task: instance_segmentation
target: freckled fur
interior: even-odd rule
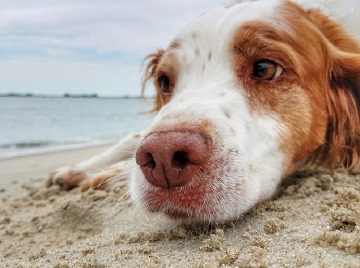
[[[322,165],[327,165],[334,168],[343,165],[353,167],[358,160],[357,151],[360,147],[357,140],[360,135],[357,129],[359,125],[357,104],[351,91],[343,88],[350,84],[353,90],[359,90],[358,76],[359,71],[357,41],[351,38],[335,23],[316,9],[304,10],[298,5],[288,1],[271,1],[275,7],[279,2],[278,12],[274,13],[269,12],[260,19],[251,19],[241,24],[235,31],[234,36],[230,40],[230,61],[237,77],[237,81],[249,106],[250,117],[254,116],[270,120],[274,119],[279,123],[275,136],[278,141],[278,149],[283,155],[279,160],[284,170],[281,176],[291,173],[294,169],[296,163],[305,159],[311,164]],[[256,81],[251,78],[251,72],[253,61],[263,58],[267,58],[279,63],[284,67],[286,75],[275,81]],[[347,60],[346,67],[354,69],[353,73],[345,77],[344,64],[336,58],[335,50],[347,52],[355,52],[355,59],[351,62]],[[179,79],[189,74],[191,69],[193,75],[197,72],[189,66],[195,63],[191,62],[179,62],[180,68]],[[173,99],[168,103],[176,106],[176,95],[182,95],[186,84],[182,83],[180,89],[175,89]],[[251,170],[254,177],[259,172],[264,176],[261,165],[251,164]],[[208,61],[221,58],[212,47],[212,52],[208,56]],[[195,53],[199,57],[197,45],[205,35],[196,34]],[[158,125],[168,125],[159,116],[159,124],[154,124],[150,131],[158,129]],[[181,34],[182,49],[192,44],[184,44],[185,37]],[[201,75],[206,77],[209,73],[201,65]],[[239,130],[231,127],[231,135],[236,136]],[[187,115],[172,115],[171,118],[181,118]],[[171,109],[166,109],[164,115],[171,114]],[[255,129],[247,126],[250,134]],[[189,70],[182,75],[182,68]],[[227,96],[220,89],[220,95]],[[229,113],[225,112],[225,116],[229,118]],[[206,19],[202,17],[199,24]],[[309,46],[308,43],[320,45]],[[194,39],[194,31],[190,34]],[[338,65],[333,64],[338,61]]]
[[[272,196],[281,180],[294,171],[298,164],[306,162],[314,166],[323,165],[333,168],[342,167],[352,168],[359,164],[360,138],[359,106],[360,98],[360,65],[359,30],[360,5],[358,0],[263,0],[253,1],[249,0],[224,8],[220,8],[203,15],[185,27],[180,32],[166,50],[159,50],[147,56],[142,93],[148,82],[152,80],[156,88],[153,111],[157,113],[152,123],[141,135],[129,136],[102,154],[73,166],[59,169],[50,176],[49,185],[58,184],[75,186],[82,183],[77,174],[87,174],[87,185],[95,187],[105,181],[106,175],[113,174],[106,167],[116,162],[121,180],[130,175],[130,193],[135,203],[152,212],[162,212],[170,216],[188,221],[211,222],[229,220],[240,216],[257,203]],[[198,131],[212,142],[207,160],[187,184],[171,190],[151,185],[133,159],[133,153],[143,137],[154,131],[173,131],[182,129]],[[261,59],[268,59],[278,63],[283,67],[283,73],[277,79],[270,81],[254,79],[252,72],[253,63]],[[164,75],[170,79],[171,91],[162,93],[159,80]],[[94,168],[103,169],[103,173],[93,173]],[[129,159],[126,166],[121,166],[125,159]]]

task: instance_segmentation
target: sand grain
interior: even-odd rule
[[[327,174],[323,172],[302,172],[294,175],[281,186],[278,193],[273,199],[258,205],[247,214],[233,222],[216,224],[212,226],[178,225],[160,215],[150,215],[133,207],[129,201],[126,186],[110,192],[98,191],[82,192],[79,188],[68,192],[62,191],[55,186],[48,188],[44,187],[45,176],[26,180],[19,178],[20,183],[0,188],[0,267],[194,267],[360,267],[360,175],[343,173]]]

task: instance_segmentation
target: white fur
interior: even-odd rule
[[[109,166],[116,165],[120,162],[128,159],[132,157],[137,146],[143,137],[141,134],[131,134],[124,138],[115,145],[100,154],[80,162],[75,165],[61,167],[55,170],[49,179],[51,184],[57,184],[62,181],[70,180],[73,175],[82,172],[88,174],[99,172],[99,170]],[[122,162],[118,165],[122,167]],[[94,173],[91,177],[95,176]],[[96,173],[99,174],[103,173]]]
[[[248,97],[239,84],[231,66],[231,56],[229,50],[229,44],[236,30],[241,24],[251,20],[269,18],[277,12],[277,7],[284,0],[261,0],[257,1],[246,1],[228,8],[219,8],[200,17],[185,27],[175,39],[181,41],[181,49],[174,48],[172,52],[179,63],[178,81],[171,101],[161,109],[144,135],[160,129],[175,129],[179,124],[201,128],[201,121],[209,121],[213,127],[210,137],[214,149],[206,164],[211,172],[211,179],[198,174],[187,184],[175,190],[185,196],[198,185],[204,186],[209,192],[202,194],[201,207],[196,211],[175,202],[169,192],[169,198],[155,208],[148,204],[146,198],[148,194],[156,195],[162,190],[150,184],[136,164],[132,166],[130,182],[130,192],[135,203],[147,209],[159,211],[179,211],[188,215],[192,220],[203,221],[221,221],[237,217],[259,202],[272,196],[284,174],[283,167],[284,155],[280,147],[281,138],[289,131],[277,114],[259,110],[255,112],[250,110]],[[294,0],[305,7],[318,8],[343,25],[351,34],[360,39],[360,1],[356,0]],[[131,136],[101,155],[71,167],[59,169],[52,178],[53,184],[75,170],[86,171],[115,163],[131,156],[142,137]],[[230,120],[224,114],[225,109],[230,116]],[[212,56],[210,62],[208,58],[210,51]]]
[[[169,198],[166,204],[162,204],[158,211],[179,210],[186,213],[195,220],[208,221],[224,220],[239,216],[260,201],[270,197],[274,192],[282,176],[283,155],[279,147],[280,136],[286,129],[276,114],[251,113],[248,104],[244,91],[238,84],[237,79],[232,70],[229,43],[239,25],[246,21],[271,15],[275,10],[280,0],[268,0],[265,4],[261,2],[246,3],[229,8],[218,9],[201,17],[189,25],[175,38],[181,42],[181,49],[173,51],[180,65],[176,89],[171,101],[161,109],[147,133],[161,129],[174,129],[178,125],[186,125],[193,126],[200,131],[196,126],[202,120],[209,120],[216,129],[210,134],[214,148],[220,148],[213,152],[208,165],[220,159],[226,160],[221,164],[211,168],[214,179],[210,181],[205,177],[198,177],[202,184],[208,184],[210,194],[205,193],[203,197],[203,206],[211,208],[210,212],[193,211],[187,208],[181,207]],[[152,186],[139,171],[139,167],[135,167],[130,186],[131,194],[134,200],[149,210],[147,202],[144,198],[148,192],[157,191],[156,187]],[[223,112],[225,108],[232,117],[228,120]],[[207,62],[208,52],[212,53],[211,61]],[[195,55],[196,48],[201,48],[199,54]],[[249,8],[256,8],[256,12],[249,12]],[[230,157],[226,157],[233,151],[237,151]],[[192,187],[187,185],[181,191],[187,192],[186,187]],[[234,130],[233,134],[230,129]]]

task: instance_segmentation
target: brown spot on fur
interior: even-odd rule
[[[100,176],[95,178],[94,178],[88,181],[82,185],[81,189],[82,191],[86,191],[91,189],[100,190],[106,190],[108,185],[107,182],[109,179],[109,177],[107,176]]]
[[[360,122],[358,112],[358,103],[360,99],[360,53],[359,44],[348,36],[339,26],[324,16],[312,10],[307,13],[299,6],[291,2],[285,2],[279,12],[279,17],[272,18],[272,23],[265,21],[251,21],[241,26],[236,33],[231,45],[231,51],[233,55],[233,67],[240,83],[246,92],[251,110],[258,114],[271,114],[278,115],[289,131],[282,134],[282,149],[287,157],[286,166],[290,169],[296,161],[308,158],[310,162],[319,165],[327,165],[334,168],[343,165],[352,166],[357,162],[360,149]],[[281,65],[284,70],[281,76],[273,80],[264,80],[254,79],[252,71],[254,62],[261,59],[269,59]]]
[[[211,50],[208,54],[208,61],[210,62],[212,58],[212,54]]]
[[[78,172],[80,173],[76,173],[71,179],[66,181],[66,183],[62,184],[61,187],[67,189],[71,189],[78,186],[85,180],[86,180],[87,176],[85,172]]]
[[[199,56],[200,54],[200,50],[197,46],[194,51],[195,55],[195,56]]]
[[[169,46],[168,50],[173,50],[173,49],[177,50],[175,49],[180,49],[181,45],[180,41],[179,41],[175,39],[175,40],[172,41]]]
[[[112,187],[125,185],[127,178],[127,173],[124,171],[127,169],[111,166],[103,170],[102,172],[95,176],[89,179],[82,184],[81,190],[84,191],[91,189],[98,190],[110,190]],[[126,164],[122,167],[125,167],[129,165],[129,163],[123,163]]]
[[[51,186],[51,185],[55,184],[59,185],[62,189],[69,190],[74,189],[72,188],[78,187],[81,183],[87,179],[87,173],[83,172],[79,172],[78,171],[74,172],[70,172],[66,177],[61,178],[61,177],[57,179],[55,183],[54,184],[51,176],[55,175],[55,173],[51,173],[47,183],[47,186]]]
[[[206,67],[207,66],[203,63],[201,67],[201,70],[203,74],[204,72]]]
[[[231,118],[229,111],[226,109],[224,109],[223,112],[225,116],[229,119]]]

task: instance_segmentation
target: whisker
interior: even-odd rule
[[[100,189],[103,186],[107,184],[107,185],[111,186],[111,184],[116,184],[117,181],[121,182],[125,182],[127,178],[128,178],[131,173],[131,171],[128,171],[124,172],[122,171],[117,174],[106,179],[100,183],[90,188],[92,190]],[[96,178],[97,176],[101,177],[102,176],[101,174],[93,176]]]

